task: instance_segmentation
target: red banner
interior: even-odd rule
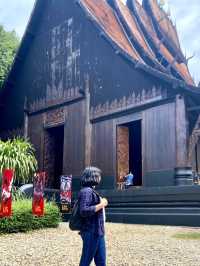
[[[44,190],[46,177],[46,173],[45,172],[42,172],[35,174],[34,179],[34,185],[33,196],[32,211],[33,215],[39,216],[43,216],[44,214]]]
[[[72,177],[71,175],[69,176],[61,176],[60,179],[60,193],[61,211],[62,213],[66,213],[70,212],[71,208],[71,204],[72,188]]]
[[[11,192],[13,179],[14,171],[10,169],[5,169],[4,171],[3,169],[2,181],[2,185],[1,202],[1,209],[0,216],[3,217],[10,217],[12,214],[12,199]]]

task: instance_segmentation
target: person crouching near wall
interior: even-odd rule
[[[83,219],[83,223],[82,228],[80,233],[83,243],[82,253],[79,266],[89,266],[94,258],[95,266],[106,266],[106,254],[105,237],[104,239],[105,231],[104,225],[105,221],[105,208],[108,204],[107,198],[102,198],[95,190],[95,186],[101,182],[101,170],[95,167],[86,167],[83,173],[81,179],[81,185],[82,187],[79,194],[80,198],[80,214]]]

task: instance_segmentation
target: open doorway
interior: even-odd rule
[[[59,126],[46,129],[45,136],[45,153],[44,166],[45,170],[48,174],[48,187],[59,189],[60,187],[60,177],[63,173],[63,167],[64,137],[64,125],[60,126]]]
[[[137,120],[139,121],[136,121],[120,125],[117,126],[117,162],[118,182],[120,182],[120,176],[125,175],[131,171],[134,175],[134,186],[142,186],[142,143],[141,120]]]

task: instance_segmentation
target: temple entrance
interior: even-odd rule
[[[63,159],[64,139],[64,126],[62,125],[63,126],[54,127],[46,129],[45,136],[45,149],[44,168],[45,170],[48,174],[48,187],[59,189],[60,187],[60,177],[63,173]]]
[[[116,181],[120,182],[121,181],[121,177],[126,175],[127,173],[132,172],[134,175],[134,186],[142,186],[142,145],[141,124],[141,120],[137,120],[139,121],[136,121],[120,125],[117,126],[117,164],[118,180]]]

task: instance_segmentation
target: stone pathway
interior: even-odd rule
[[[177,233],[200,232],[200,229],[195,228],[160,226],[129,225],[106,223],[106,230],[107,258],[107,266],[163,266],[167,265],[172,266],[200,266],[200,240],[178,240],[172,236]],[[69,231],[67,223],[63,223],[56,229],[47,229],[24,234],[0,235],[0,266],[78,266],[81,252],[81,241],[79,235],[75,232]]]

